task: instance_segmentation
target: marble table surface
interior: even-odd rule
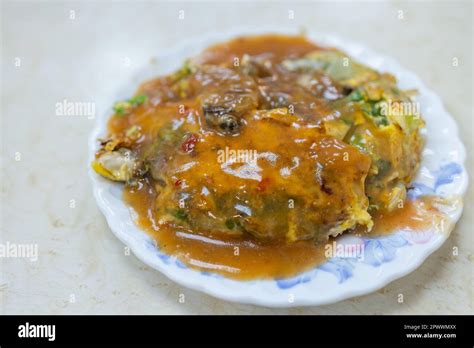
[[[38,247],[37,261],[23,258],[0,258],[0,313],[15,314],[462,314],[473,313],[473,192],[471,184],[466,197],[464,214],[447,242],[415,271],[374,293],[326,306],[288,309],[271,309],[225,302],[179,286],[125,252],[123,244],[112,234],[96,205],[87,173],[87,140],[95,120],[85,116],[59,116],[56,111],[57,104],[66,101],[95,103],[97,115],[110,107],[110,95],[155,54],[187,37],[198,37],[204,33],[228,30],[241,25],[281,24],[286,26],[333,33],[357,41],[395,59],[418,74],[426,84],[436,91],[460,126],[460,134],[468,151],[468,169],[472,175],[473,119],[473,6],[471,1],[302,2],[298,3],[268,2],[124,2],[2,1],[1,47],[2,61],[1,90],[1,243],[35,243]],[[397,301],[399,293],[404,295],[403,304]]]

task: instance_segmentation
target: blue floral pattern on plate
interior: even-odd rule
[[[384,237],[374,238],[362,238],[364,245],[364,258],[346,258],[338,257],[332,258],[312,271],[287,279],[280,279],[276,280],[276,285],[281,289],[287,289],[302,283],[308,282],[317,274],[317,270],[331,273],[337,278],[339,283],[343,282],[352,277],[356,262],[361,262],[376,267],[382,265],[383,263],[392,261],[395,257],[398,249],[413,244],[401,232]],[[430,187],[422,183],[414,183],[408,194],[409,199],[415,199],[421,196],[436,194],[439,187],[453,182],[457,175],[461,174],[462,168],[459,164],[452,162],[442,166],[439,170],[434,172],[435,181],[433,186]]]
[[[438,170],[434,172],[435,181],[432,187],[422,183],[413,182],[412,188],[408,192],[408,198],[413,199],[417,198],[424,195],[431,195],[436,194],[439,188],[444,185],[452,183],[454,181],[455,177],[461,174],[463,169],[458,163],[452,162],[441,166]]]
[[[364,258],[350,257],[335,257],[331,258],[323,264],[309,271],[304,272],[296,276],[288,278],[275,280],[277,287],[281,289],[289,289],[297,285],[309,282],[316,276],[319,271],[327,272],[334,275],[340,284],[352,277],[356,263],[361,262],[377,268],[384,263],[392,261],[395,258],[397,249],[413,244],[401,232],[387,236],[376,238],[361,238],[364,248]],[[462,172],[462,167],[458,164],[453,162],[444,165],[434,173],[435,179],[433,186],[431,187],[422,183],[414,183],[408,194],[409,199],[415,199],[421,196],[436,194],[439,187],[452,183],[456,176]],[[183,262],[176,258],[161,252],[152,239],[147,240],[147,247],[155,251],[157,256],[166,264],[174,263],[181,268],[188,268]],[[220,278],[222,276],[213,272],[201,271],[202,275]]]
[[[444,108],[440,99],[433,91],[429,90],[415,74],[405,69],[392,59],[378,54],[359,44],[336,36],[313,32],[308,34],[309,38],[325,46],[343,49],[355,59],[381,70],[394,73],[402,86],[420,91],[415,98],[419,104],[427,126],[422,135],[427,137],[418,179],[409,192],[409,197],[414,198],[425,195],[433,195],[455,200],[446,204],[446,224],[440,227],[441,235],[431,229],[417,233],[400,230],[399,237],[405,239],[410,247],[400,245],[405,243],[402,239],[384,240],[380,244],[359,239],[358,244],[375,243],[367,247],[375,253],[364,260],[337,258],[330,260],[325,264],[287,279],[239,281],[218,275],[211,270],[199,272],[185,265],[172,256],[166,255],[153,244],[144,242],[149,236],[134,223],[133,216],[124,202],[120,185],[104,180],[89,168],[89,174],[92,180],[94,196],[112,231],[143,262],[179,284],[225,300],[271,307],[289,307],[326,304],[373,291],[374,287],[380,287],[416,268],[422,261],[445,241],[462,212],[462,201],[468,182],[468,177],[463,165],[466,156],[464,147],[459,137],[455,121]],[[201,40],[192,40],[158,54],[159,66],[146,66],[131,81],[118,92],[113,100],[118,100],[133,93],[137,82],[155,77],[157,73],[173,71],[177,68],[177,63],[208,46],[244,34],[257,34],[270,31],[288,34],[288,28],[272,27],[260,28],[256,31],[239,28],[231,32],[208,35]],[[97,139],[107,132],[107,122],[110,115],[104,112],[99,118],[89,139],[89,160],[93,159],[97,150]],[[346,240],[347,234],[336,240],[338,244]],[[287,294],[294,295],[291,302]],[[336,287],[331,281],[341,283]]]

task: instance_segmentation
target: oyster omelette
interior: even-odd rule
[[[389,214],[404,204],[408,187],[418,168],[423,142],[419,131],[425,125],[419,114],[396,106],[411,102],[411,92],[399,89],[394,76],[376,71],[355,61],[339,50],[319,47],[302,36],[267,35],[243,37],[210,47],[197,56],[186,61],[178,71],[143,83],[130,99],[117,102],[108,123],[108,133],[101,141],[92,168],[107,179],[124,183],[124,199],[137,213],[137,223],[154,237],[158,247],[193,267],[220,273],[237,278],[290,276],[322,261],[320,247],[341,233],[369,233],[373,228],[375,214]]]

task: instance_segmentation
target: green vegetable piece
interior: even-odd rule
[[[350,139],[350,144],[360,149],[362,152],[367,153],[368,153],[367,145],[366,143],[366,139],[360,134],[358,133],[356,133],[352,135]]]
[[[147,96],[145,95],[139,95],[130,99],[129,102],[132,106],[138,106],[142,104],[147,100]]]
[[[226,227],[231,230],[235,228],[235,224],[236,225],[234,220],[230,218],[225,221],[225,223]]]
[[[142,104],[147,100],[147,96],[145,95],[138,95],[126,101],[120,101],[115,103],[113,107],[114,112],[118,115],[122,116],[126,114],[127,111],[134,107],[138,106]]]
[[[350,100],[353,101],[360,101],[364,99],[364,98],[362,94],[359,90],[354,90],[349,96]]]
[[[376,165],[378,169],[378,174],[376,174],[380,177],[383,176],[388,173],[391,168],[391,162],[383,159],[379,159],[378,161],[377,159]]]
[[[183,209],[176,209],[178,210],[174,211],[172,215],[176,218],[182,221],[185,221],[187,218],[187,214],[185,210]]]

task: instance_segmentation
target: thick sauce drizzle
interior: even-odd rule
[[[193,268],[205,271],[217,273],[234,279],[247,280],[258,278],[282,278],[289,277],[314,267],[326,260],[325,247],[332,244],[334,239],[330,239],[327,243],[316,244],[312,241],[300,241],[292,243],[266,243],[247,237],[231,237],[225,234],[209,234],[205,236],[185,231],[176,231],[171,228],[156,227],[156,219],[151,208],[153,204],[153,197],[148,187],[145,185],[138,189],[127,188],[125,192],[125,200],[135,211],[138,215],[136,223],[154,238],[161,251],[174,256]],[[374,226],[371,232],[358,230],[353,232],[356,236],[372,236],[383,235],[401,229],[409,230],[414,232],[436,229],[443,217],[442,213],[433,205],[436,199],[428,196],[417,200],[405,202],[403,208],[399,208],[390,213],[382,212],[374,214]]]
[[[160,250],[167,254],[175,256],[189,266],[200,270],[217,273],[235,279],[246,280],[260,278],[282,278],[289,277],[312,268],[326,260],[325,245],[332,244],[333,239],[326,242],[316,243],[312,240],[301,240],[293,242],[277,241],[270,242],[257,239],[248,234],[242,235],[233,235],[228,233],[204,231],[191,231],[170,226],[165,223],[159,223],[160,217],[157,213],[157,192],[147,178],[134,185],[126,185],[124,193],[125,200],[136,213],[137,219],[136,223],[154,238]],[[141,91],[150,94],[153,106],[148,109],[140,108],[127,117],[112,117],[109,123],[110,134],[126,132],[132,125],[138,125],[143,134],[138,146],[138,150],[145,149],[153,140],[154,135],[168,122],[172,121],[177,124],[188,123],[188,128],[197,133],[200,128],[199,107],[193,98],[185,99],[186,113],[181,115],[178,111],[181,103],[170,101],[162,105],[159,97],[153,98],[153,93],[167,84],[160,79],[147,82],[141,87]],[[272,62],[279,61],[285,58],[298,57],[319,48],[302,37],[292,38],[273,36],[267,36],[264,40],[260,38],[243,38],[210,48],[197,58],[198,64],[233,64],[235,58],[248,54],[256,57],[263,55]],[[404,206],[391,212],[378,212],[373,215],[374,226],[370,234],[360,228],[352,233],[361,236],[386,234],[398,229],[417,231],[433,228],[443,215],[433,206],[431,199],[425,198],[414,201],[407,201]],[[263,129],[253,129],[254,133],[267,134],[257,141],[274,149],[291,134],[269,133],[272,128],[268,127]],[[213,176],[215,180],[222,179],[222,187],[242,187],[236,178],[222,174]],[[307,112],[311,119],[318,119],[330,112],[321,105],[309,110],[302,108],[302,112]],[[250,136],[233,139],[235,148],[247,148],[253,138]],[[307,193],[308,189],[294,174],[285,180],[298,179],[294,187]],[[365,162],[354,154],[350,166],[355,168]],[[300,94],[299,99],[301,105],[311,104],[307,94]],[[226,144],[227,138],[218,139],[214,143],[220,143],[223,148]],[[202,178],[207,173],[200,173],[196,168],[194,178]],[[274,82],[270,82],[262,87],[271,91]],[[279,216],[275,211],[275,219],[287,219],[284,215]],[[308,134],[314,134],[316,128],[309,128]],[[256,189],[261,191],[266,189],[259,184]],[[176,180],[176,184],[187,181],[182,179]],[[308,140],[302,128],[299,132]],[[278,184],[276,175],[271,182]],[[192,178],[185,178],[188,182],[192,182]],[[215,163],[208,159],[205,163]],[[285,85],[284,79],[280,84]],[[205,146],[204,141],[200,146]]]
[[[405,202],[403,207],[394,210],[390,212],[383,211],[374,213],[372,216],[374,223],[374,228],[370,231],[370,235],[382,235],[387,234],[395,230],[405,230],[413,232],[420,231],[424,231],[432,228],[437,229],[437,227],[444,216],[435,206],[439,199],[436,197],[425,196],[416,200],[409,200]]]
[[[231,237],[225,234],[209,234],[205,236],[183,230],[178,232],[171,228],[156,228],[156,218],[151,208],[153,199],[148,188],[144,186],[139,189],[126,188],[125,193],[125,200],[135,211],[138,215],[136,223],[154,237],[160,249],[167,254],[174,255],[190,266],[201,270],[213,272],[238,279],[288,277],[305,270],[309,269],[315,265],[324,261],[324,249],[310,241],[302,241],[291,243],[264,243],[248,237]]]

